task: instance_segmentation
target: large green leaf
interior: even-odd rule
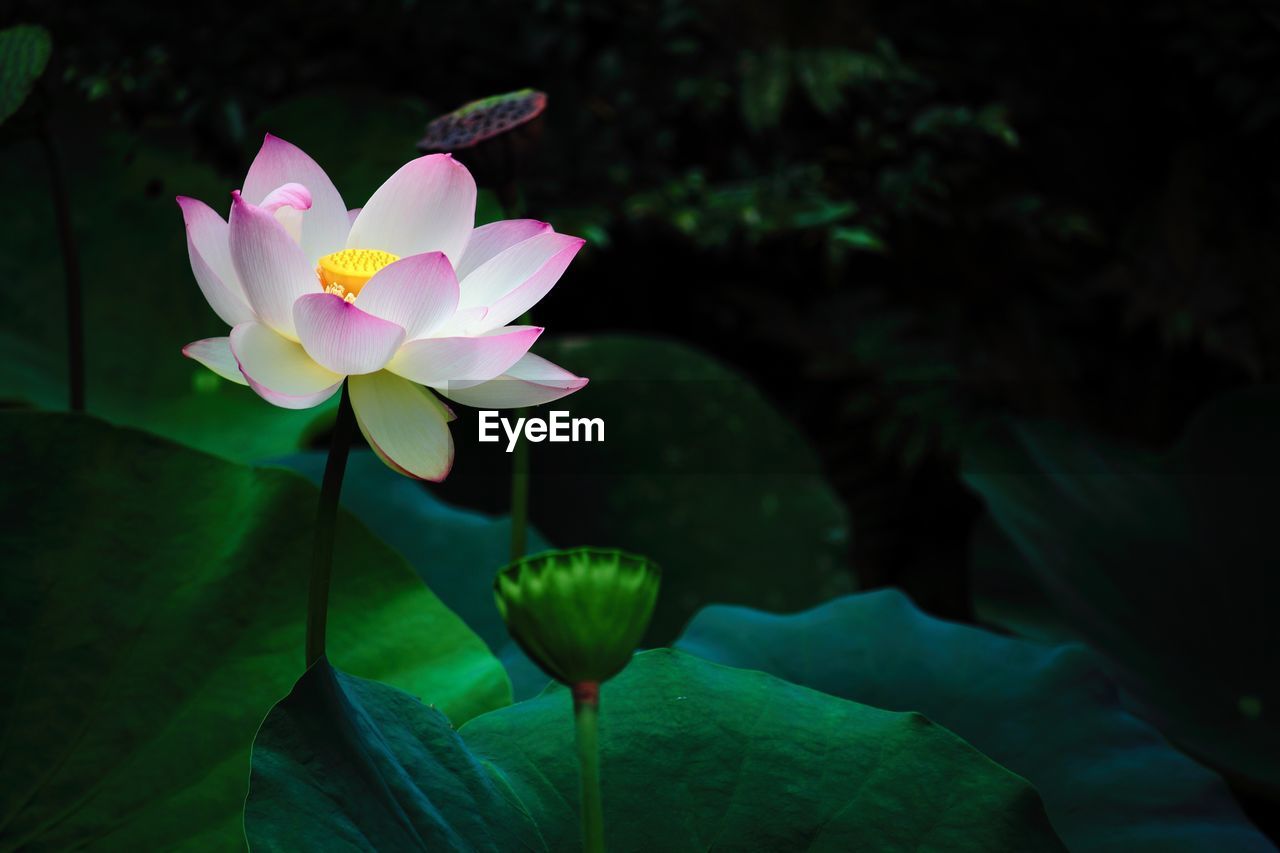
[[[781,616],[738,607],[712,606],[699,613],[677,645],[681,649],[727,665],[762,670],[792,682],[880,708],[922,713],[1036,785],[1056,830],[1072,851],[1138,851],[1273,850],[1272,845],[1248,823],[1221,780],[1169,746],[1160,734],[1122,708],[1116,691],[1091,654],[1079,646],[1046,646],[928,617],[895,589],[844,597],[803,613]]]
[[[44,72],[51,50],[51,40],[48,32],[41,26],[19,25],[0,30],[0,123],[4,122],[22,106],[34,84]]]
[[[584,390],[546,408],[570,410],[575,417],[601,417],[606,425],[604,443],[532,444],[530,519],[559,546],[596,545],[616,547],[652,558],[663,568],[663,589],[648,638],[651,645],[670,641],[701,605],[721,601],[778,610],[806,607],[853,589],[847,565],[848,525],[842,502],[821,474],[821,464],[800,431],[741,374],[697,350],[679,343],[637,336],[615,335],[554,341],[539,352],[592,381]],[[466,414],[459,421],[457,434],[472,445],[473,458],[496,445],[474,445],[475,432]],[[460,450],[459,465],[470,464]]]
[[[302,672],[303,622],[316,490],[291,472],[244,467],[85,417],[9,412],[0,415],[4,475],[0,505],[6,524],[4,571],[0,581],[0,707],[4,722],[0,753],[0,849],[89,847],[132,850],[231,849],[244,846],[239,812],[247,786],[250,744],[259,721]],[[404,561],[344,512],[337,533],[329,646],[335,661],[352,671],[387,681],[436,704],[457,722],[509,702],[509,687],[501,667],[474,635],[421,583]]]
[[[643,653],[602,691],[601,746],[606,835],[613,851],[794,850],[920,850],[1031,851],[1061,849],[1033,788],[922,716],[882,711],[808,690],[759,673],[718,666],[678,652],[661,650]],[[392,688],[346,676],[322,664],[310,670],[267,718],[254,745],[252,783],[244,817],[253,848],[280,851],[328,848],[372,850],[513,849],[573,850],[579,847],[577,776],[569,692],[557,685],[531,700],[474,719],[455,734],[444,717]]]
[[[1049,602],[1057,624],[1067,626],[1105,654],[1111,672],[1127,690],[1136,709],[1183,746],[1246,783],[1280,795],[1280,716],[1280,681],[1277,677],[1273,651],[1280,646],[1280,625],[1274,617],[1274,604],[1280,595],[1280,541],[1275,534],[1276,485],[1280,480],[1280,394],[1273,388],[1234,393],[1199,414],[1178,446],[1163,457],[1126,448],[1050,423],[1016,424],[1005,434],[968,449],[964,478],[984,499],[993,519],[1019,555],[1013,562],[987,543],[975,582],[987,603],[1001,593],[1023,596],[984,610],[1004,614],[1025,630],[1032,625],[1038,602]],[[1016,583],[999,578],[1000,567],[1021,574]]]

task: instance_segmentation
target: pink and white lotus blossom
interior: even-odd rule
[[[349,211],[328,175],[298,147],[268,134],[232,204],[228,221],[201,201],[180,196],[193,275],[214,312],[231,327],[230,335],[191,342],[182,352],[228,380],[247,385],[273,405],[295,409],[311,408],[331,398],[346,379],[357,423],[373,450],[392,468],[410,476],[439,482],[452,466],[451,411],[429,388],[459,403],[496,409],[550,402],[580,389],[587,381],[527,351],[543,329],[509,324],[550,291],[584,242],[536,220],[506,220],[474,228],[476,185],[468,170],[446,153],[413,159],[391,176],[360,209]]]

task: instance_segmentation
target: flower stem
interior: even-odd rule
[[[40,128],[39,136],[49,173],[52,195],[64,269],[68,366],[69,404],[73,412],[85,411],[85,373],[82,288],[78,250],[73,230],[70,198],[63,170],[51,129],[46,121]]]
[[[511,489],[511,540],[510,559],[514,562],[525,555],[527,548],[527,532],[530,465],[529,449],[526,441],[518,441],[513,451]],[[516,321],[520,325],[528,325],[531,321],[531,313],[527,311]],[[515,414],[519,417],[524,417],[528,409],[518,409]]]
[[[582,836],[584,853],[605,853],[604,829],[599,766],[598,736],[599,684],[595,682],[583,682],[572,687],[576,728],[576,744],[580,769],[581,795]]]
[[[347,385],[344,381],[317,507],[306,625],[306,664],[308,668],[325,655],[325,638],[336,519],[343,478],[354,430],[354,416]]]
[[[527,528],[529,481],[529,449],[525,441],[518,441],[513,452],[511,490],[511,561],[517,560],[525,555],[527,546]],[[517,410],[517,416],[523,416],[524,410]]]

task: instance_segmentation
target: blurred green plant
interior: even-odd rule
[[[0,30],[0,124],[4,123],[23,105],[36,81],[43,75],[49,58],[52,44],[48,32],[42,26],[19,25]]]

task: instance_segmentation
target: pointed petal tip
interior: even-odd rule
[[[183,356],[200,364],[222,378],[241,385],[248,385],[247,380],[229,347],[229,337],[218,337],[194,341],[181,348]]]
[[[190,230],[190,213],[191,209],[200,204],[200,201],[191,197],[177,195],[175,200],[181,211],[186,227]]]

